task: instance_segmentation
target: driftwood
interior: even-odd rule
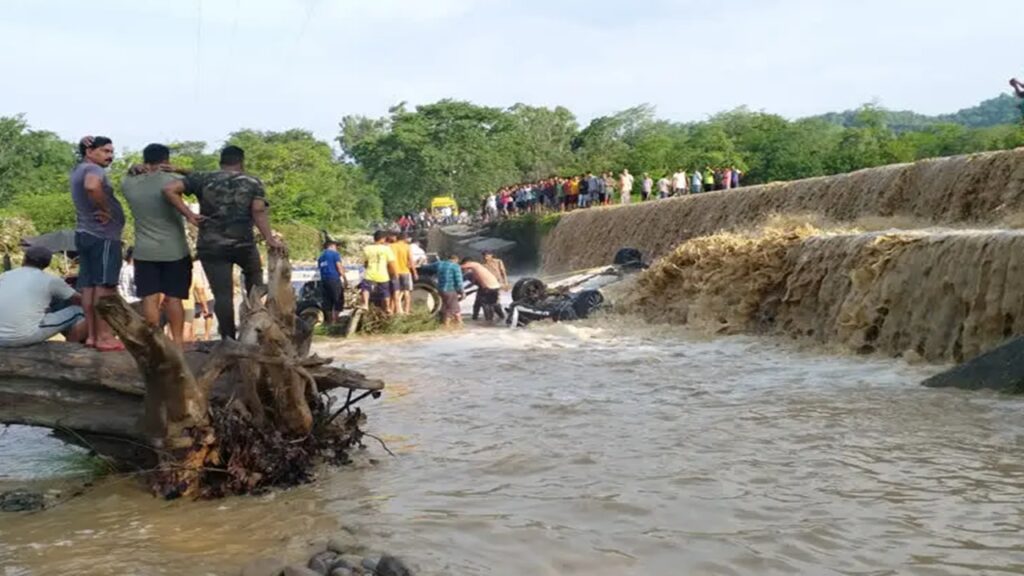
[[[57,342],[20,349],[0,349],[0,422],[50,427],[63,438],[136,465],[160,464],[154,479],[154,489],[165,496],[206,495],[252,491],[269,485],[307,480],[318,455],[342,462],[346,448],[359,441],[362,413],[348,401],[339,409],[327,392],[340,388],[363,391],[357,398],[379,394],[384,384],[350,370],[330,365],[331,359],[307,355],[312,332],[295,314],[295,300],[290,284],[290,265],[285,254],[270,253],[268,288],[254,290],[243,305],[238,341],[199,344],[182,353],[161,331],[148,325],[117,296],[104,298],[97,308],[125,344],[128,352],[101,354],[81,346]]]

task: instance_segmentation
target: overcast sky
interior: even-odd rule
[[[1007,90],[1010,75],[1024,75],[1023,0],[78,0],[4,0],[0,20],[0,115],[25,113],[32,127],[53,130],[72,140],[85,133],[110,135],[118,146],[138,148],[152,141],[199,139],[218,145],[230,131],[243,127],[266,130],[305,128],[328,140],[337,134],[337,122],[346,114],[384,115],[397,102],[425,103],[448,97],[503,107],[519,102],[537,105],[566,105],[583,121],[644,102],[655,105],[660,117],[689,122],[740,105],[794,117],[847,109],[875,99],[887,107],[931,113],[953,112]]]

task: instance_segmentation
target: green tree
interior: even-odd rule
[[[517,173],[514,159],[507,142],[514,129],[501,110],[453,100],[445,100],[409,111],[402,105],[392,109],[388,120],[375,122],[351,117],[343,121],[339,142],[344,150],[364,168],[379,189],[385,213],[390,216],[423,209],[433,196],[452,195],[464,206],[475,206],[483,194],[516,179]]]
[[[311,133],[301,130],[291,130],[283,132],[265,132],[242,130],[229,135],[228,143],[242,147],[246,152],[246,169],[264,182],[275,221],[295,221],[332,229],[349,227],[378,217],[377,202],[360,196],[374,196],[376,191],[360,174],[360,168],[340,163],[327,143],[315,139]]]

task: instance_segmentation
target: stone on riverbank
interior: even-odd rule
[[[283,576],[321,576],[319,573],[304,566],[298,565],[290,565],[285,567],[283,572]]]
[[[326,551],[314,555],[309,561],[308,568],[316,572],[322,576],[327,576],[332,569],[339,561],[339,557],[336,552]]]
[[[31,492],[23,489],[16,489],[4,493],[0,493],[0,511],[5,512],[18,512],[42,510],[46,507],[46,499],[44,495],[40,493]]]
[[[361,554],[366,548],[361,545],[353,534],[347,531],[342,531],[337,534],[328,540],[327,545],[327,549],[340,555],[353,554]]]
[[[412,576],[413,572],[398,558],[388,554],[384,554],[377,563],[373,571],[378,576]]]

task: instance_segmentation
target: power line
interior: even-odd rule
[[[195,60],[194,80],[195,92],[195,98],[198,103],[200,97],[201,71],[202,28],[203,12],[203,0],[197,0],[197,22],[196,37]]]
[[[300,25],[298,33],[283,63],[284,67],[285,76],[290,77],[296,67],[290,65],[296,54],[301,44],[310,23],[317,4],[318,0],[307,0],[306,11],[304,18]]]

